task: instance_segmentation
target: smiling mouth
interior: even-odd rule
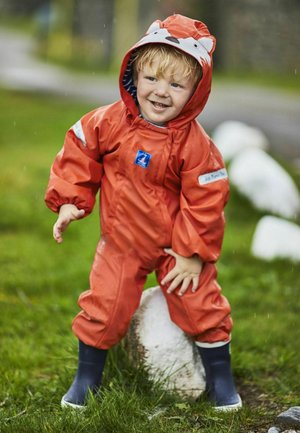
[[[161,109],[168,108],[171,106],[158,102],[154,101],[150,101],[152,105],[156,108]]]

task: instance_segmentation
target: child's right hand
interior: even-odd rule
[[[63,241],[62,234],[67,228],[69,224],[73,221],[80,219],[84,216],[85,212],[84,210],[79,210],[75,205],[71,204],[65,204],[60,207],[59,215],[57,220],[53,228],[53,236],[56,242],[58,243],[62,243]]]

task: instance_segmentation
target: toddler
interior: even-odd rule
[[[195,341],[205,369],[209,397],[217,410],[233,410],[242,406],[241,400],[236,391],[231,371],[229,346],[232,323],[229,304],[217,282],[216,262],[220,254],[224,228],[224,209],[229,193],[227,173],[221,155],[196,119],[203,109],[210,93],[212,73],[212,56],[216,41],[203,23],[180,15],[172,15],[162,22],[158,20],[152,24],[144,37],[127,52],[121,66],[120,79],[121,100],[86,114],[68,131],[63,148],[58,154],[52,167],[46,198],[47,207],[59,214],[53,230],[54,239],[61,244],[63,232],[71,222],[87,216],[93,209],[96,193],[100,188],[101,233],[90,275],[90,289],[81,294],[78,302],[81,310],[73,322],[73,330],[79,341],[79,356],[78,369],[73,383],[62,399],[62,406],[84,408],[89,391],[96,392],[99,388],[108,349],[119,342],[125,335],[133,315],[138,307],[147,275],[154,270],[167,302],[171,319]]]

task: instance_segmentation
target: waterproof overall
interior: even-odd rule
[[[116,343],[126,334],[132,316],[138,307],[147,275],[155,270],[159,284],[175,264],[175,259],[164,252],[164,248],[171,248],[177,253],[188,258],[197,254],[204,263],[197,291],[193,294],[190,289],[181,297],[175,293],[166,294],[167,286],[161,286],[166,298],[171,319],[185,332],[197,341],[210,343],[229,340],[232,326],[229,303],[222,293],[216,279],[217,275],[215,264],[220,254],[224,231],[224,207],[228,199],[229,191],[227,174],[221,155],[196,119],[204,107],[210,92],[212,65],[211,55],[214,49],[215,41],[204,24],[179,15],[175,15],[162,22],[158,21],[151,26],[146,35],[125,55],[120,74],[120,84],[121,100],[111,105],[99,108],[83,116],[68,132],[62,149],[54,161],[46,194],[46,203],[54,212],[58,212],[61,205],[71,203],[89,214],[93,209],[96,194],[100,187],[101,238],[98,244],[90,275],[90,288],[79,297],[80,312],[73,321],[73,332],[85,344],[106,350]],[[183,50],[197,59],[202,66],[203,76],[195,92],[178,117],[172,120],[164,127],[155,126],[139,116],[132,76],[131,55],[136,48],[144,44],[160,42]]]

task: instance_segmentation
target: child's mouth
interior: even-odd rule
[[[159,102],[154,101],[150,101],[153,106],[157,109],[164,109],[169,107],[170,106]]]

